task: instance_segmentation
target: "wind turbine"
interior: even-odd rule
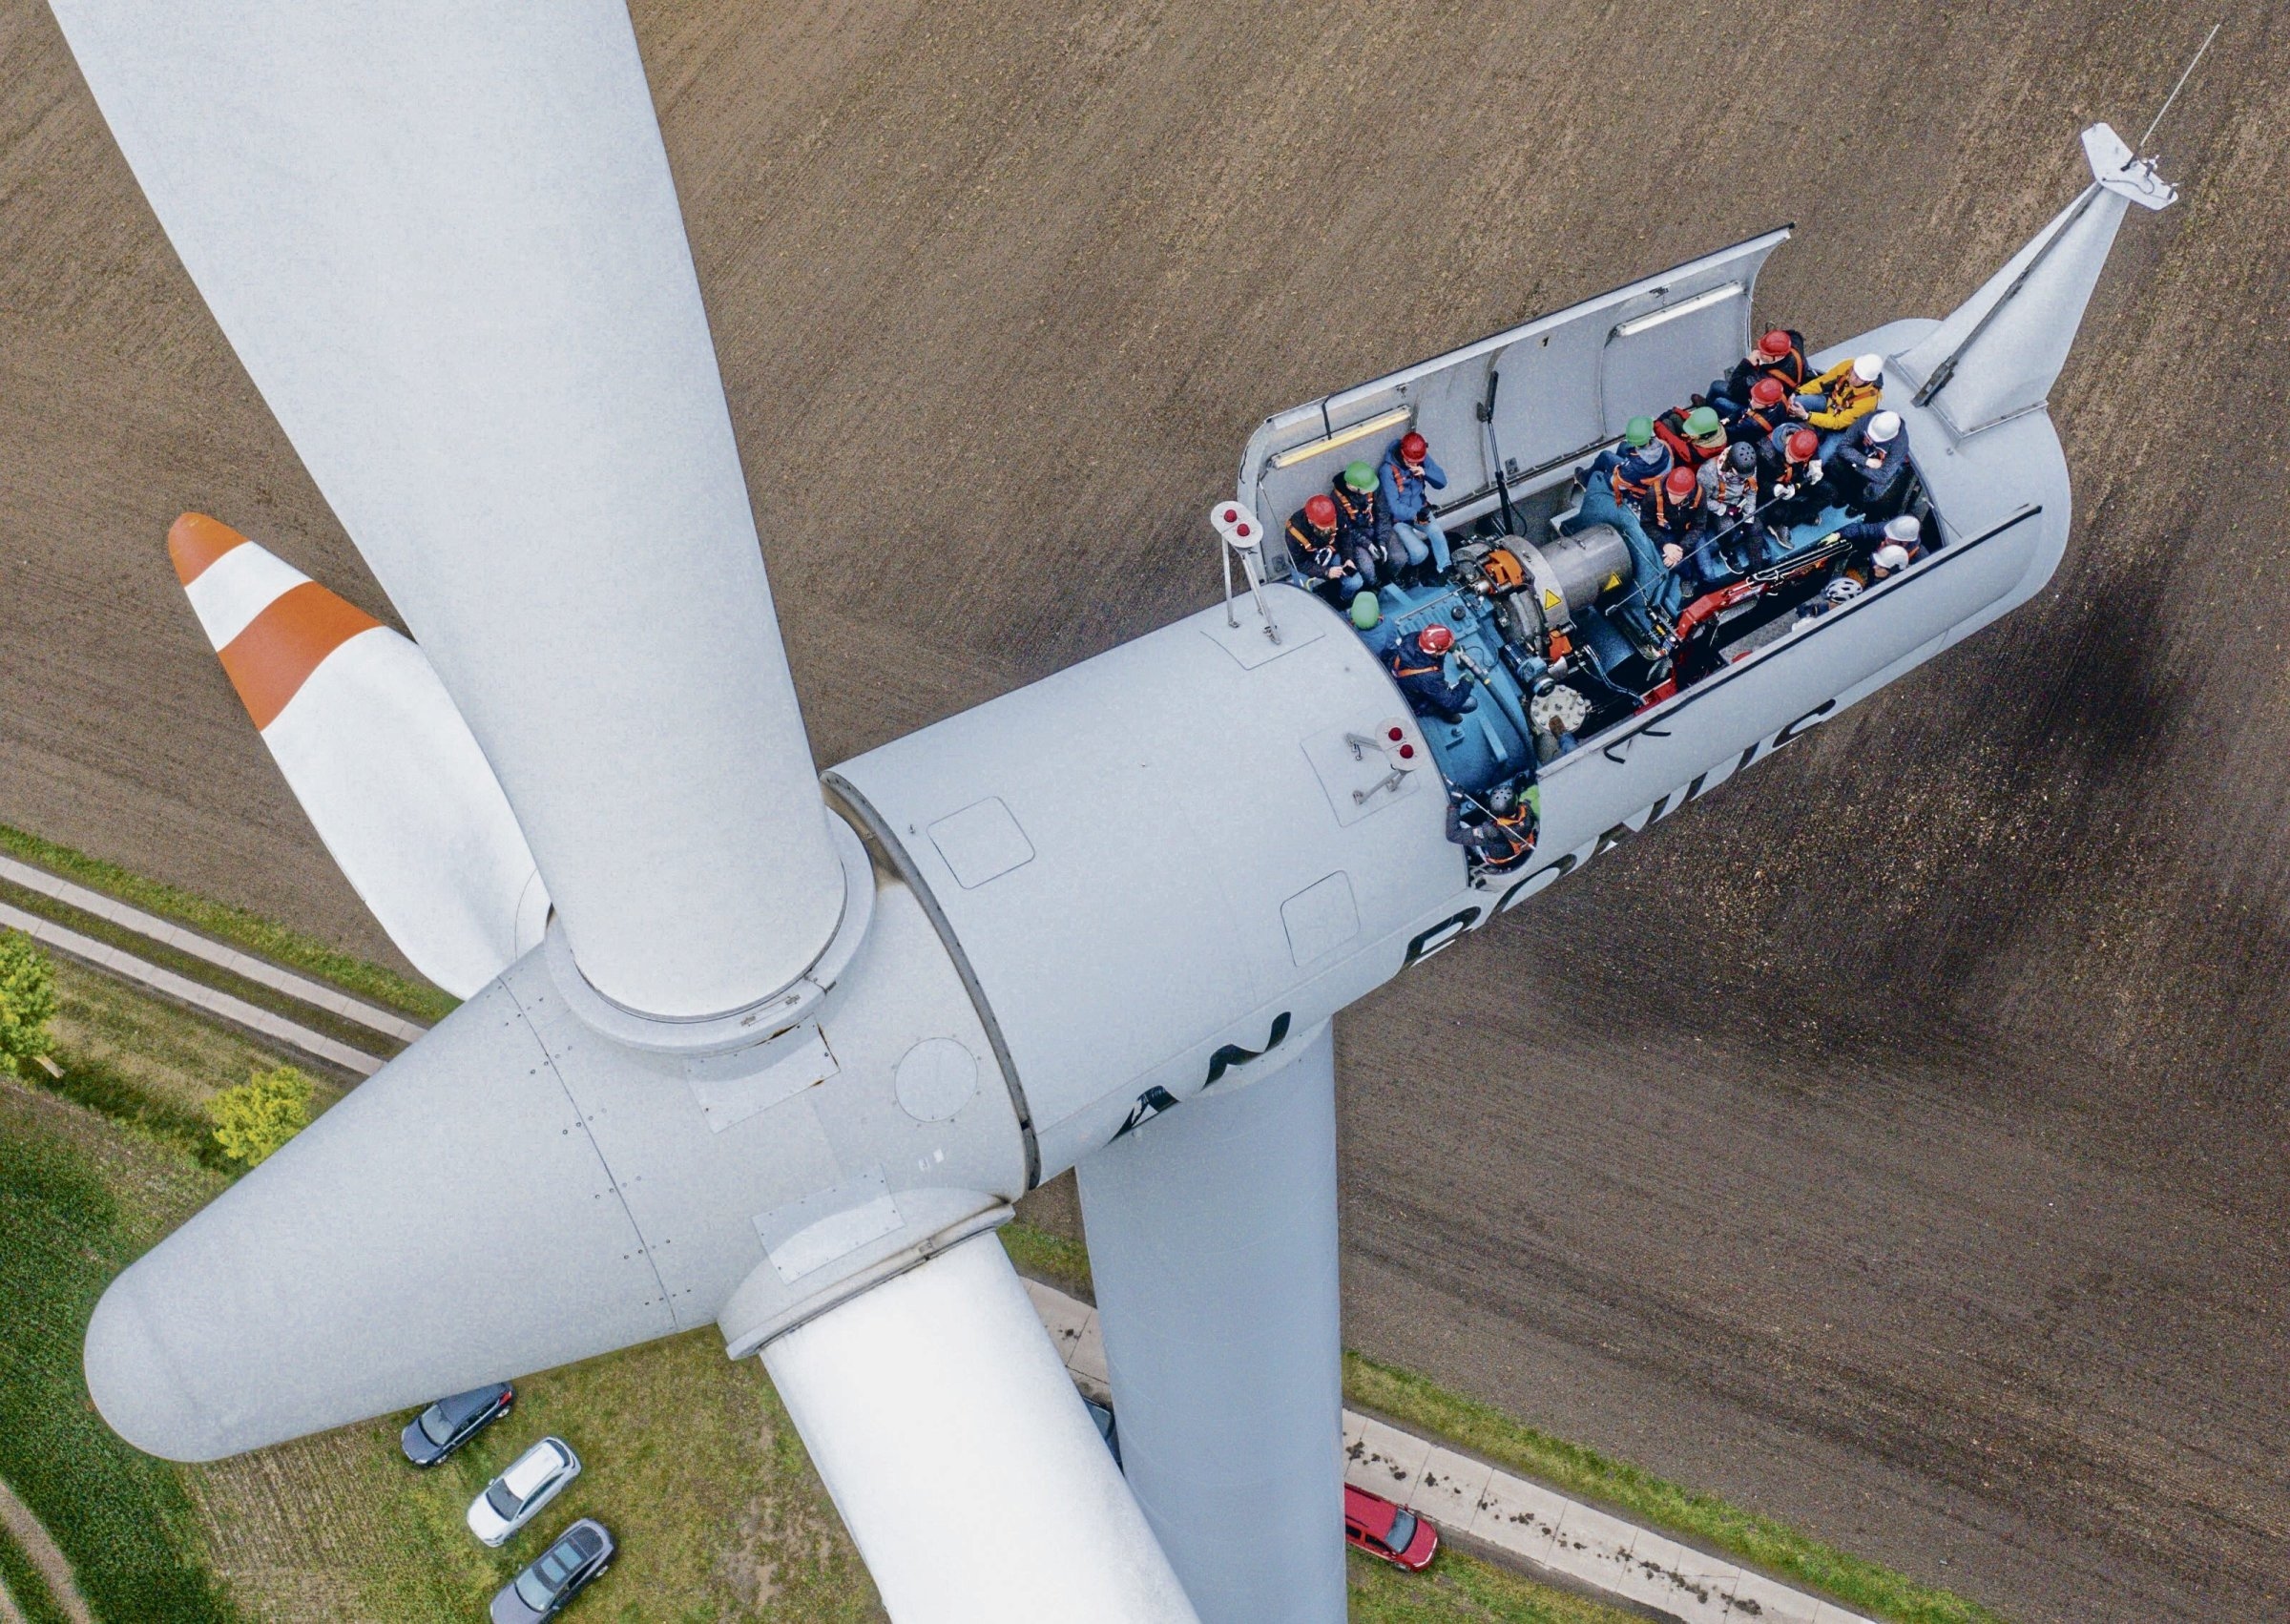
[[[86,1342],[90,1391],[123,1438],[171,1459],[213,1459],[714,1322],[735,1358],[760,1353],[900,1624],[945,1620],[1332,1620],[1343,1613],[1332,1016],[1341,1008],[2041,587],[2065,546],[2066,471],[2042,406],[2127,201],[2169,202],[2151,167],[2092,132],[2093,187],[1947,323],[1898,323],[1868,339],[1926,386],[1908,414],[1952,547],[1824,629],[1663,702],[1548,774],[1539,864],[1498,895],[1469,884],[1418,723],[1351,627],[1248,553],[1260,589],[819,776],[787,672],[695,274],[632,29],[619,0],[532,7],[217,0],[53,0],[68,40],[145,194],[239,357],[418,642],[405,640],[219,523],[186,516],[170,549],[200,622],[327,846],[412,962],[467,1000],[453,1015],[124,1273],[100,1301]],[[1078,1166],[1128,1468],[1101,1446],[991,1232],[1027,1188]],[[1740,344],[1756,264],[1735,254],[1609,296],[1550,328],[1612,364],[1666,322],[1686,363]],[[1241,489],[1260,502],[1397,399],[1422,421],[1486,394],[1500,347],[1268,424]]]

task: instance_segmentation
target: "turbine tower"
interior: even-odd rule
[[[90,1324],[86,1371],[102,1414],[132,1444],[178,1460],[216,1458],[713,1322],[735,1359],[760,1353],[900,1624],[1069,1619],[1324,1624],[1343,1614],[1332,1014],[2038,588],[2065,545],[2068,490],[2042,402],[2122,209],[2089,206],[2031,246],[2045,298],[1993,286],[1913,354],[1939,412],[1904,407],[1936,453],[1926,472],[1948,552],[1853,610],[1854,639],[1816,635],[1650,707],[1636,732],[1551,772],[1539,864],[1500,894],[1471,885],[1425,730],[1350,625],[1286,583],[1185,620],[820,775],[788,674],[698,288],[633,31],[620,0],[525,8],[344,0],[52,0],[67,38],[138,181],[229,341],[413,635],[401,638],[220,523],[187,515],[169,545],[198,618],[327,847],[411,961],[466,1000],[454,1014],[120,1276]],[[1078,1166],[1128,1467],[1114,1468],[991,1234],[1027,1189]],[[1739,354],[1755,264],[1779,240],[1585,307],[1610,359],[1655,327],[1691,366]],[[1444,408],[1402,381],[1340,423],[1327,403],[1264,466],[1302,469],[1360,424]],[[2114,194],[2168,189],[2110,148]]]

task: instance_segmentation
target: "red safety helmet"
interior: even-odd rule
[[[1425,628],[1418,635],[1418,643],[1426,654],[1445,655],[1453,648],[1455,641],[1454,635],[1446,625],[1435,623]]]
[[[1332,498],[1324,493],[1311,496],[1303,507],[1307,523],[1321,530],[1330,530],[1336,526],[1338,519],[1337,508]]]
[[[1770,329],[1761,335],[1758,342],[1758,347],[1763,353],[1778,359],[1788,354],[1793,347],[1791,336],[1786,329]]]
[[[1769,376],[1757,379],[1751,387],[1751,402],[1755,406],[1770,408],[1780,405],[1786,393],[1784,386],[1779,379]]]
[[[1399,454],[1403,461],[1409,464],[1420,463],[1426,458],[1428,449],[1427,441],[1420,433],[1411,431],[1401,438],[1399,445]]]
[[[1697,478],[1696,470],[1681,466],[1671,468],[1664,481],[1665,491],[1672,501],[1683,502],[1693,495],[1697,487]]]
[[[1820,445],[1819,438],[1811,429],[1800,428],[1789,434],[1786,443],[1786,453],[1792,461],[1810,462],[1817,456]]]

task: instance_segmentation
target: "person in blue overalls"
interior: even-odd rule
[[[1426,587],[1445,575],[1449,564],[1448,540],[1436,516],[1430,510],[1429,490],[1445,489],[1448,481],[1443,469],[1430,457],[1426,439],[1412,430],[1393,442],[1384,452],[1378,468],[1379,491],[1396,542],[1405,557],[1404,580],[1412,576],[1412,584]]]
[[[1454,633],[1445,624],[1435,623],[1400,638],[1387,657],[1388,667],[1416,715],[1457,723],[1475,706],[1476,697],[1468,686],[1447,680],[1445,671],[1446,658],[1455,648]]]
[[[1559,527],[1568,535],[1593,525],[1608,524],[1620,534],[1633,562],[1634,578],[1628,594],[1613,607],[1613,615],[1641,647],[1655,647],[1665,637],[1681,603],[1679,592],[1641,519],[1641,506],[1672,468],[1672,452],[1655,435],[1652,418],[1641,416],[1629,421],[1620,446],[1602,452],[1580,475],[1583,494],[1577,512]]]

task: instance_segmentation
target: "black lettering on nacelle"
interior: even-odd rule
[[[1482,910],[1474,905],[1421,932],[1411,940],[1401,968],[1405,968],[1442,950],[1469,930],[1480,918]]]
[[[1569,873],[1577,865],[1577,859],[1570,852],[1534,870],[1512,885],[1494,905],[1493,913],[1506,911]]]
[[[1777,734],[1770,748],[1776,751],[1799,736],[1835,708],[1836,700],[1832,697],[1790,723]]]
[[[1212,1055],[1204,1087],[1217,1083],[1230,1068],[1246,1065],[1282,1044],[1289,1031],[1292,1018],[1291,1011],[1281,1011],[1271,1023],[1267,1040],[1262,1049],[1252,1051],[1236,1044],[1228,1044],[1218,1049]]]
[[[1627,820],[1601,832],[1587,851],[1564,854],[1539,866],[1510,885],[1485,914],[1476,906],[1469,907],[1424,930],[1411,941],[1400,968],[1404,969],[1445,949],[1467,933],[1517,905],[1647,827],[1666,814],[1698,799],[1710,785],[1711,771],[1703,771],[1679,789],[1657,798],[1636,821]],[[1756,740],[1746,747],[1718,782],[1726,781],[1760,757],[1786,745],[1836,709],[1838,700],[1831,697],[1784,726],[1769,740]]]

